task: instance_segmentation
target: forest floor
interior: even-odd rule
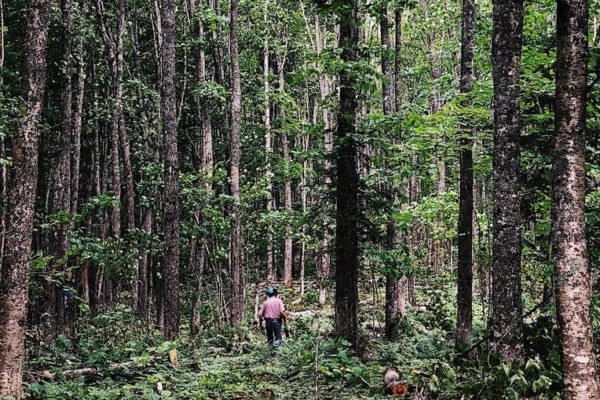
[[[130,308],[124,305],[116,306],[78,326],[78,340],[70,340],[61,335],[51,348],[31,339],[26,390],[30,399],[84,400],[93,399],[332,399],[384,399],[393,398],[384,393],[382,379],[385,368],[395,366],[410,389],[407,399],[458,399],[467,394],[466,398],[499,399],[506,396],[482,395],[506,384],[515,385],[514,376],[531,377],[520,370],[497,366],[482,368],[482,360],[490,362],[486,351],[459,366],[454,363],[455,352],[452,333],[454,324],[452,291],[441,288],[428,291],[402,322],[399,340],[389,342],[381,338],[383,315],[382,300],[377,293],[361,294],[361,323],[366,351],[359,357],[349,344],[330,335],[333,329],[330,303],[321,309],[314,303],[296,303],[290,307],[297,313],[290,325],[291,334],[275,354],[266,345],[264,336],[253,327],[245,327],[235,330],[218,324],[218,319],[210,319],[210,312],[206,310],[204,331],[192,338],[185,324],[178,341],[164,342],[159,331],[144,325],[135,319]],[[476,326],[473,341],[486,333]],[[539,367],[533,378],[539,379],[544,369]]]

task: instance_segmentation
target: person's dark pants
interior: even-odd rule
[[[276,346],[280,345],[282,341],[281,328],[281,319],[266,318],[265,321],[266,332],[268,344]]]

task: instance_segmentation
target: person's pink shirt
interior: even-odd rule
[[[285,310],[283,302],[279,298],[275,297],[269,297],[263,304],[261,310],[259,314],[264,318],[272,318],[276,319],[280,319]]]

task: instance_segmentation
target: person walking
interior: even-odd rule
[[[283,301],[279,298],[277,289],[269,286],[266,291],[267,299],[263,304],[258,315],[261,328],[262,326],[262,321],[265,320],[265,331],[268,344],[274,347],[278,347],[282,342],[282,336],[281,332],[282,328],[282,323],[287,323],[285,307]]]

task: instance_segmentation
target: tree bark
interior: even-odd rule
[[[161,56],[162,67],[161,88],[161,112],[163,124],[164,145],[164,202],[163,216],[165,243],[164,269],[162,290],[164,314],[164,322],[163,331],[166,340],[173,340],[178,336],[180,316],[179,303],[179,205],[178,201],[179,183],[176,111],[175,73],[175,25],[176,21],[175,8],[175,0],[163,0],[161,10],[162,39]]]
[[[520,130],[519,83],[523,20],[523,0],[499,0],[493,3],[493,32],[492,51],[494,94],[494,132],[493,175],[495,188],[493,222],[493,259],[492,264],[493,282],[492,293],[493,313],[492,318],[496,351],[507,361],[524,358],[524,349],[522,324],[521,281],[521,255],[519,165],[520,152],[519,145]]]
[[[380,14],[381,58],[381,68],[384,81],[382,93],[383,113],[387,116],[391,115],[394,111],[395,104],[394,99],[394,88],[395,80],[392,74],[391,64],[389,60],[390,44],[388,11],[387,6],[384,4],[381,9]],[[385,334],[387,339],[391,339],[396,335],[398,324],[400,280],[396,273],[389,272],[385,275],[386,280],[385,303]],[[393,252],[396,248],[397,242],[397,237],[396,224],[391,215],[387,224],[386,241],[385,246],[387,251]],[[387,189],[390,193],[391,205],[395,204],[394,186],[390,183]]]
[[[402,45],[402,9],[399,4],[394,8],[395,30],[395,40],[394,47],[395,45],[394,70],[394,90],[395,110],[398,114],[401,112],[402,102],[402,61],[401,57]]]
[[[472,325],[472,295],[473,273],[473,147],[469,126],[462,125],[460,130],[463,137],[459,139],[460,151],[460,176],[459,199],[458,246],[457,318],[456,346],[459,346],[466,342],[471,333]],[[463,95],[470,93],[473,85],[473,52],[474,40],[475,0],[462,0],[462,9],[461,70],[460,91]],[[468,106],[470,102],[464,102],[463,106]]]
[[[119,12],[117,19],[117,26],[116,39],[114,39],[108,24],[105,8],[103,0],[96,0],[97,10],[101,21],[100,26],[100,30],[105,48],[107,59],[111,73],[113,97],[115,103],[115,107],[112,119],[111,134],[111,157],[112,179],[112,194],[116,199],[118,204],[110,208],[110,223],[112,235],[117,238],[120,237],[121,227],[120,198],[121,200],[121,178],[120,173],[119,144],[121,117],[123,110],[123,90],[122,86],[123,64],[123,35],[125,22],[124,20],[125,14]],[[125,7],[122,5],[124,0],[118,0],[119,10]]]
[[[264,103],[265,148],[266,168],[265,173],[267,181],[267,194],[266,209],[268,214],[270,215],[274,207],[272,178],[273,174],[271,169],[272,147],[271,107],[269,83],[270,77],[270,65],[269,58],[270,54],[269,47],[269,35],[265,33],[264,44],[263,65]],[[269,223],[267,235],[267,281],[269,284],[276,279],[276,271],[274,265],[274,258],[273,239],[272,224]],[[269,26],[268,12],[269,6],[269,0],[264,1],[263,20],[265,27]]]
[[[230,168],[231,192],[233,203],[231,209],[233,217],[231,228],[230,268],[231,272],[231,321],[234,326],[239,326],[243,320],[245,315],[244,278],[242,260],[242,234],[241,227],[242,221],[240,203],[240,141],[241,119],[241,88],[238,43],[238,20],[239,16],[238,5],[238,0],[230,0],[230,47],[232,96],[231,101],[231,123]]]
[[[41,115],[46,79],[46,61],[50,0],[29,0],[27,10],[27,25],[24,50],[23,83],[24,114],[20,117],[19,126],[13,138],[13,162],[11,170],[11,180],[14,184],[9,185],[6,242],[6,251],[3,259],[0,280],[0,397],[13,397],[18,400],[23,399],[22,380],[23,364],[25,356],[25,334],[29,279],[29,269],[38,166],[38,145],[39,131],[38,126]]]
[[[5,241],[6,229],[6,212],[7,190],[8,183],[7,180],[7,166],[3,164],[0,168],[0,216],[0,261],[4,256]],[[0,0],[0,69],[4,69],[5,54],[4,21],[4,9],[3,0]],[[5,137],[0,137],[0,158],[5,159],[6,157]],[[3,86],[3,75],[0,73],[0,86]]]
[[[327,281],[330,275],[331,251],[331,238],[332,234],[330,226],[329,207],[325,207],[323,221],[323,234],[322,245],[320,253],[320,260],[318,268],[319,290],[319,303],[321,306],[325,304],[327,299]],[[326,154],[330,155],[333,151],[332,121],[330,112],[326,102],[330,92],[330,86],[328,80],[324,75],[324,71],[321,70],[319,81],[319,86],[324,134],[324,146]],[[322,55],[324,44],[324,38],[322,39],[320,22],[317,14],[315,17],[315,51],[318,55]],[[332,181],[331,176],[332,163],[327,157],[324,164],[325,173],[324,182],[325,190],[330,189]]]
[[[340,71],[340,109],[338,118],[336,160],[337,174],[336,199],[337,203],[336,220],[336,263],[335,326],[336,334],[344,338],[354,345],[358,342],[358,275],[359,263],[358,230],[359,211],[358,206],[358,193],[359,177],[357,169],[357,150],[355,122],[357,109],[356,82],[356,76],[346,67]],[[344,1],[340,11],[340,45],[342,49],[341,58],[345,64],[352,63],[358,61],[358,30],[359,24],[356,0]]]
[[[63,43],[62,52],[63,57],[60,75],[62,85],[60,91],[60,103],[61,125],[59,140],[59,153],[58,162],[53,176],[51,213],[55,215],[59,213],[70,214],[71,190],[71,139],[72,111],[71,107],[72,99],[72,14],[72,2],[68,0],[62,0],[61,5]],[[65,303],[68,296],[63,296],[63,290],[67,290],[68,283],[66,274],[61,274],[61,282],[58,284],[52,281],[48,283],[46,289],[47,311],[51,318],[52,325],[46,334],[50,342],[56,335],[66,332]],[[50,267],[51,273],[62,273],[66,268],[67,263],[66,259],[69,245],[69,224],[65,221],[56,223],[50,234],[50,246],[53,257]]]
[[[555,120],[555,139],[553,157],[553,217],[552,250],[555,268],[554,282],[557,304],[557,315],[564,387],[563,396],[568,400],[600,399],[600,391],[597,379],[590,309],[591,288],[588,264],[585,225],[585,144],[588,47],[588,2],[584,0],[559,0],[557,10],[557,42]]]
[[[202,283],[205,259],[205,249],[207,246],[207,242],[206,238],[199,239],[195,237],[191,239],[190,248],[190,265],[193,271],[194,283],[193,287],[194,293],[192,303],[193,304],[190,329],[193,334],[198,333],[201,324],[199,310],[202,304],[201,297]],[[213,161],[213,133],[212,126],[208,104],[200,98],[196,99],[197,115],[201,122],[200,131],[200,136],[202,144],[202,151],[200,159],[200,170],[206,174],[206,181],[205,188],[207,192],[212,192]],[[197,10],[196,0],[189,0],[189,9],[193,22],[194,33],[200,44],[198,44],[194,50],[195,62],[195,77],[197,86],[205,83],[207,79],[206,66],[206,56],[204,48],[204,41],[205,35],[203,22],[196,16]],[[195,223],[199,224],[201,220],[201,210],[195,210],[194,215]]]
[[[285,175],[284,180],[284,205],[288,219],[292,219],[292,185],[289,168],[291,161],[289,149],[289,141],[287,133],[284,129],[282,133],[281,140]],[[286,230],[284,242],[284,285],[289,288],[293,285],[293,256],[292,225],[288,222],[286,225]],[[283,94],[285,90],[285,77],[284,73],[286,58],[286,54],[277,54],[278,84],[279,94]],[[279,117],[283,119],[285,116],[283,110],[279,110]]]
[[[80,175],[81,145],[81,140],[83,113],[83,109],[85,94],[85,82],[86,78],[85,69],[86,65],[83,44],[83,39],[79,39],[75,52],[78,66],[77,89],[73,119],[71,151],[72,151],[71,168],[71,204],[70,208],[72,213],[77,213],[79,208]]]
[[[137,315],[139,319],[144,320],[148,317],[148,308],[149,302],[148,298],[149,286],[149,278],[148,274],[150,263],[150,252],[146,246],[142,246],[140,250],[140,256],[137,273],[136,305]],[[141,228],[148,237],[149,238],[152,234],[152,224],[153,220],[152,209],[149,207],[145,207],[143,211]]]

